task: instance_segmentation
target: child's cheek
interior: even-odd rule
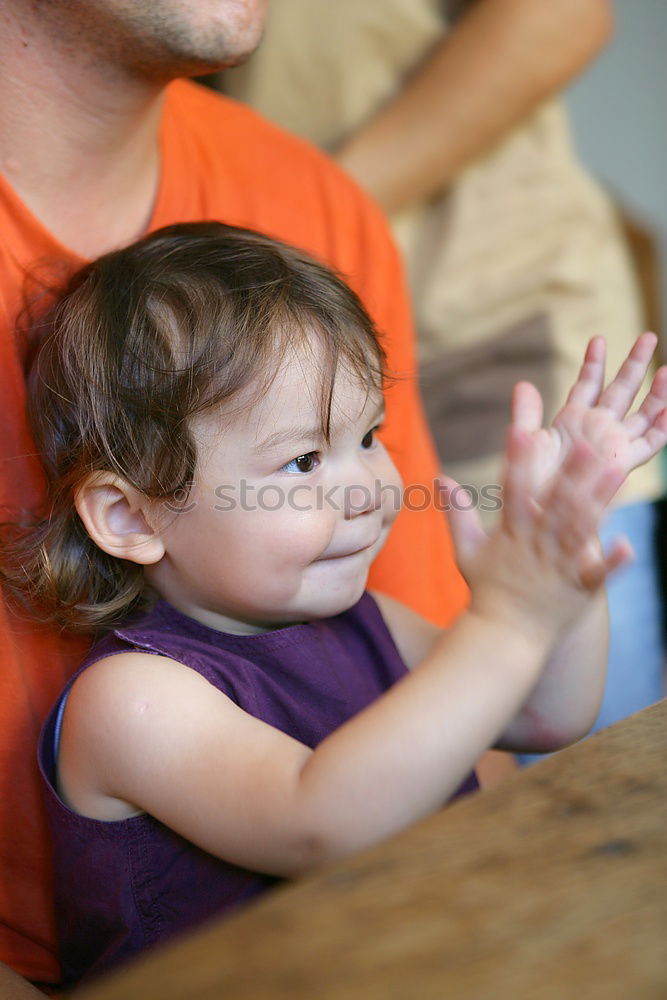
[[[393,523],[401,509],[403,504],[403,482],[398,470],[387,452],[385,450],[385,460],[381,475],[382,487],[382,497],[383,519],[385,523]]]

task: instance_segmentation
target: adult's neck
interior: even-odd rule
[[[84,257],[92,257],[129,242],[143,232],[150,217],[159,181],[158,132],[163,93],[162,84],[137,78],[119,66],[107,65],[76,47],[75,41],[58,46],[24,17],[20,24],[10,17],[0,27],[0,171],[30,211],[66,247]]]

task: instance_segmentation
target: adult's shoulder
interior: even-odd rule
[[[273,123],[246,104],[188,80],[175,80],[168,86],[166,95],[165,114],[168,123],[176,121],[184,133],[191,135],[206,146],[212,158],[222,161],[229,169],[239,165],[245,170],[261,174],[265,183],[276,177],[282,179],[289,168],[305,172],[318,171],[351,192],[358,190],[351,180],[323,153],[314,145]],[[260,158],[264,152],[271,157],[268,163]]]
[[[396,275],[397,255],[384,218],[372,199],[325,154],[311,144],[268,121],[246,105],[189,81],[176,81],[168,88],[164,122],[190,151],[189,163],[194,171],[200,165],[206,172],[207,197],[221,201],[216,216],[224,212],[225,221],[263,230],[311,252],[342,272],[356,289],[372,299],[373,272]]]

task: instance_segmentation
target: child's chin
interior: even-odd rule
[[[317,617],[324,618],[333,617],[348,610],[358,603],[362,596],[366,588],[367,576],[356,586],[347,588],[345,593],[338,595],[325,603]]]

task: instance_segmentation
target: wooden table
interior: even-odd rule
[[[492,790],[464,800],[382,845],[270,895],[232,919],[214,924],[75,995],[80,1000],[379,1000],[464,1000],[471,998],[525,1000],[663,1000],[667,995],[667,702],[663,702],[543,762]]]

